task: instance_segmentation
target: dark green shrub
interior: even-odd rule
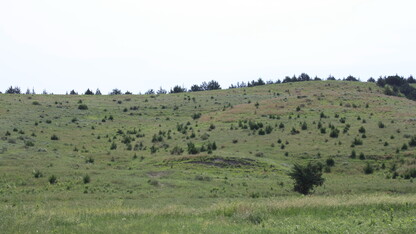
[[[150,179],[152,180],[148,180],[148,184],[152,185],[153,186],[159,186],[159,182],[156,180]]]
[[[415,135],[413,136],[412,136],[409,142],[409,146],[414,147],[416,146],[416,135]]]
[[[354,139],[351,146],[354,147],[356,145],[362,145],[363,143],[361,139],[355,138]]]
[[[250,195],[250,198],[259,198],[260,197],[260,193],[258,192],[254,192],[250,193],[249,197]]]
[[[91,180],[89,175],[88,174],[84,176],[83,179],[83,183],[86,184],[90,183]]]
[[[288,174],[291,178],[295,180],[294,189],[296,191],[305,195],[310,193],[313,188],[317,186],[321,186],[324,182],[325,180],[322,176],[322,169],[323,169],[322,165],[309,163],[305,166],[303,166],[299,164],[295,164],[291,171]]]
[[[301,126],[302,131],[303,130],[307,130],[307,123],[305,122],[303,122]]]
[[[407,150],[408,148],[407,144],[405,142],[401,148],[401,150]]]
[[[352,150],[350,157],[353,159],[357,158],[356,157],[356,153],[355,150]]]
[[[157,152],[158,148],[154,145],[153,144],[150,148],[151,155],[152,154],[153,154]]]
[[[35,178],[39,178],[43,177],[43,175],[41,171],[36,169],[37,170],[33,170],[34,179]]]
[[[200,118],[201,117],[201,113],[194,113],[192,116],[193,119],[195,120]]]
[[[359,129],[359,133],[360,133],[364,134],[366,131],[364,127],[362,125]]]
[[[365,156],[363,152],[361,152],[359,156],[360,161],[361,160],[365,160]]]
[[[349,123],[348,125],[347,123],[343,130],[343,132],[344,134],[348,132],[350,127]]]
[[[385,128],[384,122],[383,124],[381,121],[378,123],[378,127],[381,128]]]
[[[89,157],[84,161],[87,163],[92,163],[90,164],[94,163],[95,160],[93,159],[95,158]]]
[[[200,175],[196,175],[195,178],[195,180],[202,181],[210,181],[213,179],[211,177],[207,176]]]
[[[201,135],[201,139],[204,140],[206,140],[211,136],[207,133],[205,133]]]
[[[330,167],[331,167],[335,165],[335,162],[333,158],[328,158],[326,161],[326,165]]]
[[[409,169],[405,172],[403,176],[405,180],[406,179],[416,178],[416,168],[412,168],[410,169]]]
[[[292,126],[291,134],[294,135],[299,133],[299,131],[293,127]]]
[[[181,155],[184,151],[181,147],[177,146],[175,146],[171,151],[170,153],[173,155]]]
[[[114,142],[113,141],[110,147],[110,150],[116,150],[117,148],[117,144]]]
[[[215,141],[212,143],[209,142],[208,145],[208,149],[211,150],[217,150],[217,146]]]
[[[158,135],[154,134],[152,138],[152,143],[162,142],[163,141],[163,137],[160,135]]]
[[[374,170],[374,169],[370,163],[367,163],[363,170],[364,170],[364,173],[367,174],[372,174]]]
[[[317,128],[320,129],[322,128],[322,123],[319,121],[317,125]]]
[[[269,126],[266,126],[265,130],[266,134],[270,134],[273,130],[272,126],[268,125]]]
[[[333,138],[337,138],[339,134],[339,130],[335,128],[332,128],[330,133],[330,137]]]
[[[85,104],[80,104],[78,107],[79,110],[88,110],[88,106]]]
[[[50,184],[56,184],[57,182],[57,177],[55,175],[51,175],[48,180]]]
[[[59,137],[57,135],[53,134],[51,137],[51,140],[59,140]]]

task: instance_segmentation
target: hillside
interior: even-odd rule
[[[246,88],[200,92],[157,95],[113,95],[109,96],[65,95],[0,95],[0,172],[1,215],[31,209],[37,204],[43,207],[38,215],[39,220],[57,207],[67,211],[69,216],[91,209],[98,210],[134,207],[142,209],[161,210],[161,217],[166,213],[199,213],[188,209],[201,209],[202,217],[212,221],[212,205],[233,202],[258,201],[261,208],[269,200],[281,200],[285,197],[299,197],[293,190],[293,183],[287,175],[294,163],[320,162],[325,165],[327,159],[334,159],[335,165],[325,167],[325,185],[317,188],[313,196],[331,196],[342,201],[339,196],[376,196],[380,194],[408,194],[405,200],[414,203],[416,188],[411,177],[416,177],[416,147],[412,146],[411,141],[416,132],[416,106],[414,101],[399,97],[387,96],[373,83],[333,81],[316,81],[268,85]],[[90,223],[90,229],[81,229],[76,221],[67,220],[68,224],[58,224],[54,224],[59,230],[94,231],[96,226]],[[8,224],[1,224],[6,230],[19,232],[15,218],[5,216]],[[368,164],[374,169],[374,173],[365,175],[363,168]],[[40,222],[37,227],[47,230],[48,226]],[[57,183],[48,183],[53,174]],[[70,210],[74,205],[81,210]],[[25,221],[35,226],[36,221]],[[201,230],[190,228],[182,231]],[[263,217],[259,222],[269,219]]]

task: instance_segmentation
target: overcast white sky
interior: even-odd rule
[[[215,79],[225,88],[234,83],[261,78],[265,80],[275,80],[303,72],[325,78],[330,74],[342,79],[350,74],[365,80],[382,75],[398,74],[404,76],[415,75],[416,63],[416,1],[412,0],[214,0],[207,1],[191,0],[73,0],[69,1],[47,0],[0,0],[0,91],[4,90],[11,85],[21,87],[23,91],[33,87],[39,94],[43,89],[55,93],[64,93],[73,89],[81,93],[88,89],[100,88],[104,94],[115,88],[136,93],[161,87],[168,89],[178,84],[186,87]]]

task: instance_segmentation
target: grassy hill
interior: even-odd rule
[[[315,81],[260,86],[248,88],[177,94],[151,95],[80,96],[74,95],[0,95],[0,217],[0,228],[9,232],[64,232],[120,231],[125,232],[272,232],[373,231],[414,232],[415,200],[416,187],[412,178],[416,176],[415,148],[409,143],[416,132],[416,102],[404,98],[387,96],[373,83],[330,81]],[[294,163],[320,162],[325,165],[327,159],[334,159],[335,166],[325,166],[325,184],[316,189],[312,197],[301,197],[293,191],[293,183],[287,175]],[[371,175],[363,173],[367,164],[375,170]],[[56,183],[50,179],[56,177]]]

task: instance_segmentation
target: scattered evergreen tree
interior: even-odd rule
[[[155,93],[153,89],[150,89],[144,93],[147,95],[151,95],[155,94]]]
[[[94,93],[88,88],[86,92],[85,91],[84,95],[94,95]]]
[[[217,81],[212,80],[210,81],[209,81],[207,85],[205,90],[216,90],[221,89],[221,87]]]
[[[309,163],[305,166],[303,166],[299,164],[295,164],[291,171],[288,174],[291,178],[295,180],[294,189],[295,191],[305,195],[310,193],[313,189],[313,188],[317,186],[321,186],[324,182],[325,180],[322,176],[322,169],[323,169],[322,165]]]
[[[51,175],[48,180],[50,184],[56,184],[57,182],[57,177],[55,175]]]
[[[330,167],[333,167],[335,164],[335,160],[332,158],[328,158],[326,161],[326,165]]]
[[[51,140],[59,140],[59,137],[57,135],[53,134],[51,137]]]
[[[356,157],[356,153],[355,150],[352,150],[350,157],[353,159],[357,158]]]
[[[330,133],[330,137],[333,138],[338,138],[339,132],[340,131],[336,128],[332,128]]]
[[[116,88],[117,89],[113,89],[110,93],[110,95],[121,95],[122,94],[121,90],[120,90]]]
[[[409,146],[414,147],[416,146],[416,135],[415,135],[413,136],[412,136],[409,142]]]
[[[5,94],[21,94],[21,91],[19,87],[14,87],[14,89],[11,85],[5,92]]]
[[[91,179],[89,175],[88,174],[84,176],[83,179],[83,183],[86,184],[90,183],[91,181]]]
[[[203,91],[203,88],[201,86],[194,84],[196,85],[192,85],[190,91],[193,92]]]
[[[344,80],[349,81],[360,81],[358,79],[350,75]]]
[[[80,104],[78,107],[79,110],[88,110],[88,106],[85,104]]]
[[[184,88],[178,85],[177,85],[173,87],[174,88],[170,90],[170,93],[179,93],[186,92],[186,88]]]
[[[367,162],[366,166],[364,168],[364,173],[367,174],[372,174],[374,170],[374,169],[371,164]]]
[[[303,130],[307,130],[307,123],[304,121],[301,126],[302,131]]]
[[[166,90],[161,87],[160,87],[158,91],[157,92],[158,95],[162,94],[166,94],[168,92]]]

